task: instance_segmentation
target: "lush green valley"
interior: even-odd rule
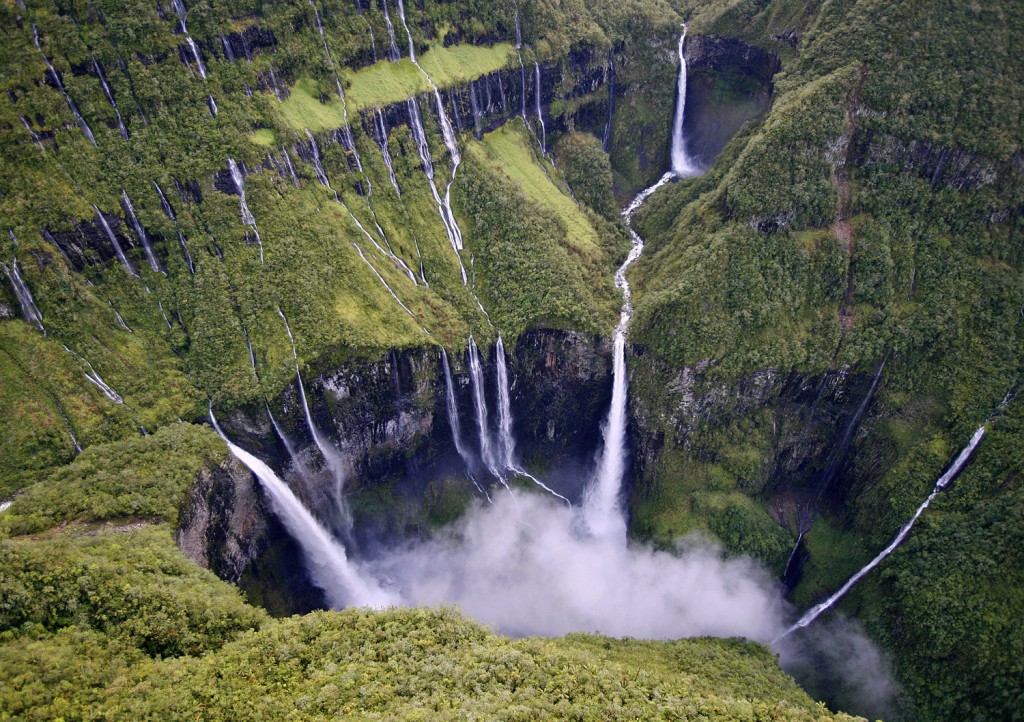
[[[1,5],[4,103],[0,103],[0,263],[0,719],[493,719],[849,719],[828,709],[899,719],[1020,719],[1024,709],[1024,411],[1017,396],[1024,357],[1024,79],[1019,70],[1024,8],[1020,3],[750,0],[425,1],[247,0],[6,0]],[[621,207],[673,166],[675,110],[685,100],[680,129],[703,172],[664,183],[632,218],[647,246],[628,274],[635,310],[624,349],[629,386],[624,512],[633,560],[654,564],[711,544],[715,569],[744,569],[771,598],[782,579],[789,618],[825,599],[890,542],[981,424],[987,432],[963,471],[920,517],[906,541],[816,624],[791,636],[816,653],[780,669],[771,634],[752,642],[699,632],[660,642],[582,634],[502,636],[452,608],[314,611],[331,605],[272,492],[232,455],[207,422],[214,411],[229,438],[272,466],[362,573],[389,553],[436,539],[465,538],[504,491],[586,507],[614,402],[614,331],[623,299],[613,277],[632,245]],[[848,617],[894,681],[877,704],[850,673],[833,670],[838,643],[824,631]],[[686,87],[679,97],[678,40],[685,21]]]

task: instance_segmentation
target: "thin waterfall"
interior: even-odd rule
[[[302,462],[294,446],[291,441],[280,426],[270,409],[269,403],[265,399],[265,407],[273,428],[276,433],[284,445],[292,463],[299,475],[305,481],[310,475],[308,470]]]
[[[231,177],[236,190],[239,194],[240,198],[240,207],[243,224],[251,227],[259,248],[261,264],[264,264],[264,252],[261,238],[258,231],[254,217],[247,204],[244,182],[244,176],[233,158],[228,158],[227,160]]]
[[[442,347],[442,361],[446,390],[446,407],[449,424],[452,431],[454,444],[458,453],[466,466],[467,472],[472,473],[475,464],[471,455],[463,440],[461,426],[459,417],[451,372],[446,350]]]
[[[292,159],[286,147],[282,146],[281,148],[285,161],[286,166],[296,188],[301,188],[300,182],[296,173]]]
[[[108,223],[104,215],[94,203],[92,207],[100,224],[111,243],[119,260],[132,276],[138,278],[139,274],[132,265],[125,254],[121,245]]]
[[[209,415],[212,426],[223,440],[232,454],[255,475],[270,499],[272,507],[290,534],[299,544],[302,549],[312,581],[325,592],[328,603],[335,608],[347,606],[365,606],[381,608],[396,604],[399,600],[382,589],[376,581],[362,574],[350,561],[343,546],[322,526],[302,504],[287,485],[263,462],[231,442],[218,425],[211,406]]]
[[[40,149],[45,151],[45,146],[44,146],[40,136],[35,132],[27,118],[23,115],[19,116],[22,124],[28,132],[36,144]]]
[[[361,249],[356,243],[352,244],[360,258],[369,266],[371,270],[378,279],[393,298],[407,314],[415,320],[419,325],[419,320],[413,312],[405,305],[387,282],[368,259],[366,258]],[[422,330],[429,335],[429,331],[421,326]]]
[[[152,184],[157,193],[161,203],[162,208],[165,214],[174,224],[177,235],[184,257],[189,269],[190,273],[195,274],[195,269],[193,261],[189,252],[186,239],[178,224],[174,211],[158,183],[153,179]]]
[[[107,99],[114,111],[119,132],[124,140],[129,140],[129,135],[122,118],[110,87],[104,75],[102,68],[95,57],[93,55],[93,66],[101,83],[102,89]]]
[[[146,257],[151,268],[156,273],[164,273],[154,252],[144,228],[138,219],[135,212],[131,201],[125,190],[122,189],[122,203],[131,224],[144,250]]]
[[[121,328],[129,333],[134,333],[125,321],[121,314],[117,310],[114,306],[112,302],[108,300],[108,304],[109,304],[112,310],[116,320]]]
[[[502,338],[499,333],[496,345],[496,359],[497,373],[499,432],[501,462],[506,469],[512,469],[515,465],[515,443],[513,434],[509,384],[506,359]]]
[[[495,457],[487,419],[488,415],[483,372],[479,351],[474,339],[470,335],[468,352],[470,373],[476,417],[479,433],[479,441],[482,461],[494,476],[501,478],[499,466]]]
[[[379,0],[379,5],[384,17],[387,30],[389,43],[386,55],[387,59],[392,62],[397,62],[401,57],[400,52],[397,46],[393,24],[391,20],[387,4],[387,0]]]
[[[696,161],[692,159],[687,151],[684,130],[684,124],[687,78],[687,67],[684,50],[684,44],[686,33],[686,27],[684,23],[682,33],[678,42],[678,54],[680,66],[677,84],[677,97],[674,117],[671,152],[671,165],[673,173],[680,178],[701,175],[702,170]]]
[[[474,135],[478,140],[482,139],[482,114],[477,94],[475,82],[471,80],[469,84],[471,107],[474,123]]]
[[[335,504],[345,528],[351,528],[351,516],[342,496],[346,477],[343,461],[339,454],[331,444],[321,437],[313,421],[304,390],[304,386],[299,368],[296,345],[287,318],[280,309],[276,308],[278,315],[282,318],[292,347],[295,366],[297,383],[303,412],[312,438],[322,457],[334,483],[334,496]]]
[[[373,120],[374,136],[381,153],[389,174],[389,178],[398,196],[401,197],[401,192],[393,166],[393,160],[389,148],[389,134],[385,121],[382,110],[378,108],[373,111]]]
[[[187,10],[182,0],[171,0],[180,21],[180,28],[185,37],[185,42],[189,49],[196,63],[198,74],[205,80],[207,76],[206,69],[201,56],[198,46],[189,34],[186,26]]]
[[[231,44],[228,41],[226,37],[222,34],[220,37],[225,54],[226,57],[229,62],[233,63],[235,62],[235,58]]]
[[[520,20],[518,9],[518,5],[516,5],[514,18],[515,24],[515,46],[521,71],[521,117],[526,121],[526,91],[525,68],[521,52],[522,42],[522,38]]]
[[[36,25],[32,24],[34,44],[42,56],[50,73],[52,79],[65,100],[77,123],[91,144],[95,147],[98,147],[96,141],[91,129],[85,121],[71,97],[65,89],[57,72],[42,48],[38,31]]]
[[[212,117],[216,118],[218,115],[218,108],[216,103],[212,95],[208,95],[207,100],[208,108],[210,112]]]
[[[950,466],[938,479],[931,493],[917,509],[914,514],[903,526],[890,544],[865,566],[855,574],[837,591],[825,600],[811,608],[793,625],[775,640],[773,644],[793,632],[809,625],[819,616],[833,606],[857,583],[896,549],[908,535],[916,521],[940,491],[946,488],[961,470],[970,458],[986,431],[986,427],[981,425]]]
[[[406,21],[402,0],[396,0],[399,15],[409,41],[410,58],[426,79],[432,88],[443,139],[451,159],[451,171],[443,199],[443,213],[447,216],[446,225],[457,254],[463,247],[462,234],[451,208],[451,189],[456,177],[457,170],[461,162],[461,155],[452,125],[445,109],[441,94],[431,77],[419,63],[415,56],[413,40]],[[463,284],[467,285],[467,278],[463,267],[462,272]],[[420,131],[422,135],[422,119],[419,117]],[[417,118],[419,116],[419,109],[417,104],[416,109]],[[462,265],[460,257],[460,269]]]
[[[459,252],[462,247],[462,239],[461,232],[448,205],[439,193],[434,178],[434,171],[429,146],[427,141],[417,98],[413,96],[406,101],[410,119],[410,124],[428,183],[450,242],[459,262],[463,285],[468,285],[468,279]]]
[[[13,286],[16,297],[21,308],[23,318],[28,322],[36,327],[45,335],[46,331],[43,325],[43,317],[35,303],[32,295],[27,285],[23,279],[19,271],[17,259],[13,258],[11,264],[0,263],[8,279]]]
[[[367,28],[370,39],[371,46],[372,60],[375,65],[378,61],[375,40],[375,36],[373,27],[365,17],[360,8],[359,15],[360,19],[363,21]]]
[[[535,62],[535,99],[537,116],[541,131],[540,141],[542,153],[545,157],[547,155],[546,146],[546,131],[543,117],[541,101],[541,75],[539,63]]]
[[[118,404],[124,404],[123,397],[105,382],[95,370],[89,361],[77,354],[68,347],[62,344],[62,348],[78,362],[87,380],[99,388],[104,395],[110,400]]]
[[[614,48],[609,49],[608,66],[608,114],[602,138],[602,147],[605,153],[609,153],[611,138],[612,122],[614,110],[614,85],[615,73]]]
[[[256,370],[256,359],[250,337],[246,327],[243,324],[241,327],[245,340],[252,369]]]

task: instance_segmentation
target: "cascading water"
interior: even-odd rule
[[[679,177],[686,177],[700,175],[702,170],[696,161],[691,158],[687,152],[684,131],[685,104],[687,83],[687,68],[684,50],[684,44],[686,33],[685,24],[678,42],[678,54],[680,67],[677,84],[677,96],[673,127],[671,154],[672,171]]]
[[[615,73],[614,48],[609,50],[608,67],[608,116],[603,130],[602,143],[602,147],[605,153],[609,153],[611,138],[612,121],[614,110],[614,85]]]
[[[22,311],[22,315],[25,320],[38,328],[42,333],[46,333],[43,324],[43,316],[36,305],[29,289],[19,272],[17,259],[13,258],[11,264],[0,263],[8,279],[14,288],[15,294]]]
[[[446,407],[449,424],[452,431],[454,445],[465,465],[468,473],[472,474],[475,464],[471,454],[463,441],[461,427],[450,367],[446,351],[442,346],[442,362],[444,374],[446,391]]]
[[[809,625],[823,613],[832,607],[856,584],[895,550],[907,536],[917,520],[939,492],[946,488],[966,464],[986,432],[986,427],[981,425],[950,466],[938,479],[931,493],[917,509],[914,514],[903,526],[890,544],[865,566],[855,574],[837,591],[825,600],[808,610],[801,618],[774,641],[776,642],[794,632]]]
[[[119,260],[132,276],[138,278],[139,275],[126,256],[120,243],[112,230],[103,214],[96,205],[91,205],[94,211],[100,224],[111,243]]]
[[[208,107],[212,117],[216,118],[218,115],[218,108],[216,103],[212,95],[208,95],[207,99]]]
[[[526,121],[526,92],[525,67],[521,53],[522,41],[521,27],[518,7],[516,4],[514,17],[515,27],[515,46],[521,71],[521,117]]]
[[[325,592],[327,600],[332,607],[361,606],[381,608],[396,604],[399,600],[382,589],[376,581],[361,573],[350,561],[343,546],[322,526],[302,504],[287,485],[263,462],[231,442],[218,425],[211,407],[209,415],[212,426],[224,441],[232,454],[255,475],[268,495],[275,512],[289,532],[302,548],[313,583]]]
[[[95,57],[92,57],[93,65],[101,84],[102,89],[107,99],[114,111],[119,132],[124,140],[129,140],[129,135],[122,118],[110,87],[104,75],[102,68]]]
[[[45,147],[42,142],[41,137],[35,132],[27,118],[23,115],[19,117],[22,124],[28,132],[37,146],[41,149],[45,151]]]
[[[400,52],[397,46],[393,24],[391,20],[387,4],[387,0],[379,0],[379,5],[384,17],[387,30],[389,43],[386,55],[387,59],[392,62],[397,62],[401,57]]]
[[[375,40],[375,36],[373,27],[365,17],[363,14],[361,7],[359,10],[359,16],[367,28],[371,45],[372,61],[375,65],[378,61]]]
[[[292,159],[286,147],[282,146],[281,149],[285,162],[287,168],[296,188],[300,188],[301,187],[299,179],[296,173]]]
[[[334,483],[334,499],[341,521],[346,529],[351,528],[351,516],[342,496],[346,477],[343,461],[338,453],[332,445],[321,437],[313,421],[306,397],[298,362],[296,345],[287,318],[278,307],[276,311],[283,321],[291,344],[296,371],[296,376],[300,399],[308,429],[314,442],[322,457]]]
[[[95,147],[98,147],[96,141],[91,129],[82,116],[73,100],[65,89],[57,72],[42,48],[37,27],[33,23],[32,26],[34,43],[42,56],[49,71],[52,79],[57,88],[64,98],[77,123],[91,144]]]
[[[99,388],[104,395],[110,400],[118,404],[124,404],[123,397],[119,394],[104,381],[95,370],[89,361],[77,354],[68,347],[62,344],[62,348],[78,362],[87,380]]]
[[[175,11],[179,18],[181,31],[185,38],[185,42],[191,53],[196,63],[198,74],[205,80],[207,76],[206,69],[201,56],[198,46],[189,34],[186,25],[187,9],[182,0],[172,0]]]
[[[535,62],[535,100],[537,117],[541,131],[540,140],[542,155],[547,156],[546,145],[546,131],[543,117],[541,101],[541,75],[539,63]]]
[[[157,193],[161,203],[162,208],[165,214],[174,224],[178,239],[183,252],[184,257],[188,266],[190,273],[195,274],[195,268],[192,259],[188,250],[187,241],[177,222],[176,216],[171,206],[158,183],[154,180],[152,184]]]
[[[240,198],[240,209],[243,224],[251,227],[259,248],[261,264],[264,263],[264,255],[262,241],[258,231],[254,217],[247,204],[244,182],[244,176],[233,158],[228,158],[227,160],[231,177],[236,190],[239,194]]]
[[[114,314],[115,318],[119,325],[122,329],[129,333],[134,333],[125,321],[121,314],[117,310],[114,306],[112,302],[108,300],[108,304],[109,304]]]
[[[144,250],[146,257],[151,268],[156,273],[164,273],[155,254],[144,228],[138,219],[135,212],[131,201],[125,190],[122,189],[122,201],[124,209],[133,228]]]
[[[374,274],[393,298],[409,316],[418,321],[415,315],[401,300],[383,277],[364,255],[361,249],[356,243],[352,244],[359,256],[370,268]],[[424,327],[423,330],[429,334]]]
[[[515,444],[512,426],[512,420],[510,396],[510,387],[508,378],[506,357],[502,339],[499,333],[496,345],[496,354],[499,424],[499,433],[501,461],[505,469],[513,469],[515,465]]]
[[[478,140],[482,139],[482,113],[477,95],[475,82],[471,80],[469,84],[471,107],[474,123],[474,135]]]
[[[383,159],[389,174],[389,178],[398,196],[401,197],[401,192],[393,166],[393,160],[389,148],[389,134],[385,121],[382,110],[378,108],[373,112],[374,126],[374,137],[381,151]]]
[[[488,414],[482,365],[478,348],[472,336],[470,336],[468,353],[470,374],[476,418],[479,432],[479,439],[481,458],[484,464],[492,474],[500,479],[502,478],[498,464],[494,454],[493,445],[488,424]]]

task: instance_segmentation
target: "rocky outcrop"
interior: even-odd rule
[[[296,382],[266,406],[254,405],[224,413],[219,421],[231,439],[273,467],[313,514],[345,540],[353,557],[422,533],[451,516],[453,502],[465,505],[477,492],[466,477],[465,465],[455,447],[446,409],[446,392],[439,350],[418,348],[391,352],[379,360],[330,364],[302,370],[306,396],[318,434],[337,451],[348,471],[344,492],[353,517],[352,533],[337,515],[334,482],[309,430]],[[576,332],[541,330],[525,332],[507,352],[517,457],[550,486],[576,500],[601,441],[601,427],[611,393],[611,349],[606,339]],[[300,551],[277,521],[252,476],[233,463],[200,476],[182,513],[179,543],[190,557],[246,590],[250,597],[281,614],[322,606],[322,597],[305,576]],[[469,374],[462,354],[449,354],[463,441],[471,454],[479,456],[479,435]],[[486,396],[492,435],[496,433],[498,397],[494,349],[483,349]],[[498,485],[483,474],[475,475],[480,486]],[[275,431],[268,408],[284,437]],[[435,507],[444,501],[445,515]]]
[[[782,67],[777,56],[762,49],[731,38],[707,35],[699,35],[687,40],[685,48],[688,73],[685,126],[688,149],[703,166],[708,166],[726,144],[746,122],[763,115],[770,106],[773,89],[773,76]]]

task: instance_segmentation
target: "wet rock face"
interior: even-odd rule
[[[734,39],[716,36],[695,36],[687,40],[685,51],[688,72],[687,81],[685,131],[689,151],[705,166],[709,165],[726,144],[747,121],[762,116],[770,106],[773,89],[772,77],[782,67],[776,55]]]
[[[465,466],[454,444],[446,406],[446,392],[440,353],[432,348],[391,352],[375,362],[324,363],[323,371],[303,369],[303,382],[313,422],[321,439],[337,451],[346,469],[344,493],[352,514],[351,532],[337,513],[335,483],[310,432],[296,382],[272,401],[227,412],[219,421],[231,439],[269,464],[321,522],[343,539],[354,558],[371,553],[374,548],[425,533],[448,520],[478,493],[465,476]],[[577,499],[601,440],[601,427],[611,395],[611,347],[606,339],[573,332],[543,330],[526,332],[506,351],[517,458],[561,493]],[[322,596],[306,578],[301,552],[277,521],[257,482],[234,462],[199,478],[182,513],[178,540],[186,554],[224,578],[239,583],[251,598],[276,613],[291,613],[323,605]],[[463,354],[452,353],[450,362],[463,442],[473,456],[479,456],[479,436],[467,360]],[[498,400],[496,357],[493,347],[482,350],[490,435],[497,438]],[[268,407],[292,451],[271,423]]]

